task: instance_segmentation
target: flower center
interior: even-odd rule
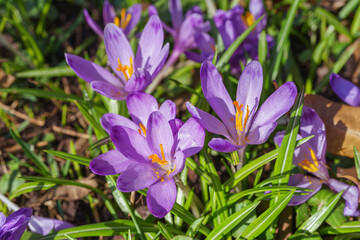
[[[297,164],[305,170],[309,171],[310,172],[317,172],[319,169],[319,162],[318,162],[314,153],[312,149],[310,148],[309,147],[310,154],[313,161],[313,163],[311,162],[307,159],[303,160],[299,163]]]
[[[245,12],[243,16],[242,17],[243,22],[248,26],[246,27],[249,27],[254,24],[255,20],[254,16],[249,12]]]
[[[141,135],[141,130],[143,132],[145,137],[146,137],[146,130],[145,126],[141,123],[139,125],[140,129],[138,129],[138,131]]]
[[[162,166],[164,166],[168,164],[168,161],[166,161],[164,152],[163,147],[163,146],[164,145],[160,144],[161,155],[162,159],[159,158],[157,154],[153,154],[149,156],[149,159],[151,159],[153,164],[154,162],[155,164],[155,162]]]
[[[236,112],[236,121],[235,119],[236,125],[236,129],[239,135],[240,133],[240,132],[244,131],[246,127],[249,116],[249,107],[250,106],[246,105],[246,114],[244,119],[244,123],[242,122],[243,114],[244,111],[241,110],[243,106],[243,104],[241,104],[239,105],[238,101],[234,101],[233,104],[234,105],[235,105],[237,111]]]
[[[125,29],[129,23],[131,19],[132,15],[130,13],[126,14],[126,9],[124,8],[121,9],[121,13],[120,17],[122,18],[120,18],[116,16],[114,19],[114,24],[123,29]]]
[[[134,71],[133,68],[133,59],[134,58],[130,57],[130,66],[124,65],[121,63],[119,57],[118,60],[118,67],[116,69],[121,72],[122,72],[127,82],[132,75]]]

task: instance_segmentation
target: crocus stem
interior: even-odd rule
[[[238,170],[242,168],[244,164],[245,157],[245,153],[246,147],[242,148],[238,150],[237,151],[238,156],[237,169]]]
[[[193,200],[194,204],[191,204],[192,208],[193,212],[194,210],[200,214],[201,211],[204,207],[201,201],[197,196],[195,193],[193,196]],[[180,178],[176,175],[177,176],[174,176],[175,181],[178,187],[182,190],[186,197],[188,197],[189,193],[190,193],[191,189],[182,182]],[[196,209],[193,209],[194,206],[196,206]],[[194,215],[196,215],[195,212]]]
[[[148,86],[145,92],[149,94],[151,94],[164,78],[169,75],[172,71],[174,67],[173,66],[181,54],[181,52],[180,52],[175,49],[174,49],[167,62],[163,68],[160,72],[155,78],[152,83]]]

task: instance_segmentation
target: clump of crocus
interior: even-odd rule
[[[161,218],[165,216],[172,208],[176,200],[177,190],[173,177],[184,169],[185,159],[199,152],[203,146],[204,142],[205,132],[201,125],[193,118],[184,123],[175,118],[176,112],[176,106],[172,101],[168,100],[163,103],[159,109],[156,99],[150,95],[141,92],[130,94],[127,99],[127,105],[133,121],[115,114],[106,114],[102,117],[101,122],[104,128],[110,135],[110,137],[116,148],[115,150],[111,150],[97,157],[91,161],[90,167],[93,172],[100,175],[111,175],[121,173],[117,181],[117,186],[120,191],[129,192],[140,190],[148,187],[147,198],[147,205],[151,213],[155,216]]]
[[[92,88],[97,92],[109,98],[117,100],[124,100],[129,93],[133,92],[142,91],[151,83],[153,78],[157,75],[165,63],[169,50],[169,46],[168,42],[163,48],[164,35],[162,25],[158,16],[152,16],[146,25],[139,41],[137,52],[135,57],[129,42],[121,29],[112,23],[107,24],[105,28],[104,38],[106,51],[109,63],[116,76],[104,68],[96,64],[77,56],[69,54],[65,54],[66,60],[68,64],[79,77],[90,83]]]
[[[120,16],[116,16],[115,8],[107,1],[105,1],[103,7],[102,15],[105,27],[109,23],[113,23],[119,27],[124,33],[127,36],[140,20],[142,8],[141,9],[141,4],[136,4],[127,9],[123,8],[121,9]],[[101,37],[104,35],[102,28],[93,20],[86,9],[84,9],[84,13],[85,19],[91,29]]]
[[[168,4],[172,22],[172,28],[163,23],[165,30],[171,34],[174,40],[174,47],[167,63],[167,67],[173,65],[182,53],[186,53],[187,57],[195,61],[201,62],[212,57],[215,50],[215,42],[211,36],[207,34],[211,29],[209,21],[204,21],[201,9],[197,6],[196,6],[186,12],[185,16],[183,16],[181,1],[179,0],[169,0]],[[150,15],[157,15],[157,9],[152,5],[149,9]],[[201,54],[193,53],[188,51],[195,48],[200,48],[202,52]]]
[[[351,82],[339,76],[338,74],[332,73],[330,76],[330,84],[334,92],[346,103],[352,106],[360,106],[360,88]]]
[[[225,87],[221,77],[214,65],[209,60],[203,63],[200,70],[201,84],[204,95],[212,108],[221,120],[195,107],[188,102],[187,107],[192,116],[199,120],[206,130],[215,134],[224,136],[226,138],[213,138],[208,144],[210,148],[220,152],[231,152],[238,151],[241,160],[247,144],[262,144],[267,140],[271,132],[276,128],[277,124],[276,120],[288,111],[294,103],[297,92],[296,85],[292,82],[288,82],[284,84],[279,88],[258,108],[263,82],[263,75],[262,68],[259,62],[254,60],[247,65],[240,77],[237,89],[236,100],[233,101]]]
[[[359,190],[357,186],[352,186],[338,180],[330,178],[326,164],[325,154],[326,150],[326,142],[325,125],[317,114],[313,109],[304,106],[299,132],[298,139],[309,136],[314,135],[314,137],[294,150],[294,154],[293,163],[303,170],[311,174],[315,177],[305,175],[300,173],[290,176],[288,184],[292,186],[296,186],[313,190],[313,192],[307,195],[294,195],[288,205],[298,205],[304,203],[312,196],[321,189],[322,184],[326,184],[330,189],[336,192],[340,192],[344,190],[342,196],[345,200],[344,216],[360,216],[360,211],[358,210]],[[276,144],[280,145],[284,136],[284,131],[275,134],[277,135],[273,138]]]
[[[28,208],[22,208],[18,210],[11,214],[7,217],[1,212],[0,213],[0,239],[5,240],[19,240],[23,234],[26,229],[31,217],[32,213],[32,209]]]
[[[231,70],[233,74],[238,74],[241,72],[240,61],[245,63],[247,58],[256,59],[258,58],[258,46],[259,36],[262,30],[265,29],[267,21],[266,12],[262,0],[249,0],[249,11],[245,12],[243,8],[238,5],[227,11],[221,10],[217,10],[214,16],[214,21],[223,41],[225,49],[226,49],[249,27],[259,18],[264,15],[264,17],[238,48],[230,59]],[[268,49],[272,48],[273,44],[273,38],[267,34]]]

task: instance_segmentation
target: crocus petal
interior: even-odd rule
[[[149,16],[150,17],[154,15],[158,15],[158,13],[157,9],[154,5],[150,5],[148,8],[148,12]]]
[[[267,140],[270,135],[275,129],[278,123],[274,122],[257,128],[250,132],[247,137],[247,143],[250,144],[261,144],[267,141]]]
[[[204,144],[205,136],[205,132],[203,128],[194,118],[190,118],[179,130],[176,136],[175,137],[175,141],[176,151],[180,151],[179,150],[183,152],[186,158],[191,156],[199,152],[202,148]]]
[[[112,113],[107,113],[103,115],[100,120],[101,124],[102,125],[106,132],[110,134],[110,129],[114,126],[119,125],[130,128],[136,131],[139,129],[139,126],[129,119],[121,115],[116,114]]]
[[[121,191],[126,192],[130,192],[140,190],[148,187],[157,181],[158,181],[158,175],[154,172],[159,171],[163,170],[161,169],[155,169],[153,164],[141,163],[142,164],[136,163],[138,164],[133,164],[128,167],[127,170],[120,175],[117,181],[117,188]],[[164,172],[161,173],[164,174]]]
[[[250,132],[254,131],[255,129],[268,124],[274,122],[291,108],[294,103],[297,93],[296,85],[292,82],[287,82],[274,92],[262,105],[256,114],[254,118],[253,123],[251,127]]]
[[[146,139],[147,139],[149,145],[158,156],[162,156],[162,153],[160,145],[163,147],[163,153],[166,160],[172,159],[171,151],[173,146],[174,141],[174,137],[170,126],[165,116],[159,111],[154,111],[156,112],[151,113],[148,120],[147,129],[147,135]]]
[[[106,82],[114,86],[119,88],[123,86],[123,85],[118,78],[117,78],[107,70],[100,66],[94,63],[77,56],[70,54],[65,53],[65,58],[68,64],[77,75],[81,78],[87,82],[91,83],[93,81],[99,81]]]
[[[0,229],[1,227],[5,222],[6,220],[6,216],[1,212],[0,213]]]
[[[151,60],[149,63],[149,70],[148,70],[152,77],[154,79],[163,67],[167,59],[169,51],[169,43],[166,43],[159,53],[151,58]]]
[[[97,174],[98,175],[112,175],[121,173],[125,171],[132,162],[132,161],[126,158],[123,154],[116,150],[111,150],[107,152],[100,155],[95,158],[90,162],[89,167],[93,173]]]
[[[127,10],[127,14],[131,14],[131,18],[127,26],[124,30],[124,32],[127,36],[131,31],[138,23],[141,17],[141,13],[142,9],[141,4],[134,4],[134,5],[128,8]]]
[[[169,174],[166,176],[169,178],[171,178],[179,173],[184,169],[185,165],[185,159],[186,159],[183,152],[179,151],[177,151],[174,155],[173,162],[172,160],[172,165],[173,171]]]
[[[178,32],[183,21],[183,17],[181,1],[179,0],[171,0],[168,2],[169,6],[169,11],[171,16],[172,22],[172,27]]]
[[[227,139],[217,138],[213,138],[209,141],[208,145],[210,148],[216,151],[221,152],[233,152],[240,149],[241,148],[246,146],[247,145],[241,146],[234,144],[228,140]]]
[[[237,88],[236,101],[237,99],[238,104],[243,104],[242,111],[244,112],[242,122],[244,122],[247,114],[247,108],[249,109],[249,113],[247,121],[249,123],[251,123],[254,115],[258,107],[260,99],[263,83],[263,74],[261,64],[257,61],[254,60],[247,65],[246,66],[241,74]],[[245,133],[249,128],[249,124],[246,126]]]
[[[307,142],[313,150],[316,156],[319,160],[324,160],[325,162],[326,144],[326,139],[325,126],[323,122],[318,115],[314,109],[304,106],[303,109],[301,119],[300,130],[300,134],[303,136],[309,136],[314,135],[314,137]]]
[[[106,0],[105,2],[104,0],[103,13],[104,26],[109,23],[113,23],[115,16],[116,18],[116,13],[114,8],[112,4],[108,3],[110,2]]]
[[[262,16],[263,15],[265,15],[263,19],[261,21],[256,27],[256,31],[259,32],[266,27],[267,19],[266,12],[262,0],[250,0],[249,3],[249,10],[256,20]]]
[[[111,139],[115,146],[117,150],[123,154],[127,158],[139,162],[149,162],[149,155],[153,154],[148,145],[144,136],[142,136],[139,132],[129,128],[121,126],[113,126],[110,131],[110,135]]]
[[[173,135],[175,135],[184,123],[179,119],[177,118],[173,119],[172,118],[169,122],[171,128],[173,133]]]
[[[91,17],[86,9],[83,10],[83,11],[85,19],[90,28],[97,34],[101,37],[103,37],[103,32],[101,28],[99,26]]]
[[[152,81],[152,80],[151,76],[147,70],[141,69],[137,69],[127,82],[125,86],[125,91],[129,93],[132,92],[143,91]]]
[[[72,224],[67,222],[49,218],[37,216],[32,216],[30,221],[29,223],[29,227],[31,231],[42,235],[46,235],[50,233],[52,230],[57,231],[64,229],[75,227],[76,226]]]
[[[346,103],[352,106],[360,106],[360,88],[351,82],[339,76],[338,74],[332,73],[330,76],[330,84],[334,92]]]
[[[308,176],[306,176],[302,174],[295,174],[291,176],[290,177],[288,183],[289,186],[294,186],[313,190],[313,192],[307,192],[310,194],[304,195],[294,195],[288,204],[288,206],[294,206],[299,205],[305,202],[321,189],[322,183],[319,179]]]
[[[145,128],[147,125],[148,119],[151,113],[158,110],[158,104],[156,99],[151,95],[144,93],[140,92],[136,92],[136,93],[129,94],[129,95],[126,100],[127,107],[133,121],[137,124],[143,124]]]
[[[6,221],[0,230],[0,239],[15,240],[16,240],[20,239],[26,229],[31,217],[32,213],[32,209],[28,208],[22,208],[9,215],[6,219]]]
[[[118,88],[109,83],[100,81],[92,81],[90,85],[96,92],[106,97],[116,100],[125,100],[128,94],[125,91],[123,87],[120,87]]]
[[[230,138],[228,131],[223,123],[218,119],[212,115],[199,109],[194,106],[189,102],[187,102],[186,105],[188,110],[193,117],[196,118],[205,129],[215,134],[222,135],[228,138]]]
[[[229,94],[224,85],[221,77],[216,68],[210,61],[207,61],[202,64],[200,71],[201,83],[204,95],[207,100],[212,108],[224,123],[228,130],[234,129],[235,132],[234,124],[235,112],[235,108]]]
[[[106,52],[110,65],[112,69],[115,73],[122,81],[125,85],[126,79],[122,72],[117,70],[119,65],[119,61],[124,66],[131,67],[130,60],[131,57],[135,63],[134,55],[131,47],[127,39],[122,30],[113,23],[110,23],[106,25],[104,33],[104,40]]]
[[[157,56],[161,50],[163,45],[164,38],[164,34],[161,21],[158,15],[151,16],[142,33],[139,41],[135,64],[136,67],[140,67],[146,69],[150,68],[152,66],[151,59],[153,56]]]
[[[176,106],[174,102],[170,100],[166,100],[160,107],[159,110],[164,116],[168,121],[175,118],[176,116]]]
[[[340,191],[345,190],[343,194],[342,193],[342,198],[344,198],[346,202],[345,201],[344,215],[347,216],[359,216],[360,214],[359,210],[357,209],[359,204],[359,190],[357,186],[351,186],[335,179],[329,179],[327,183],[327,184],[330,188],[331,189],[336,192],[342,192]]]
[[[195,39],[195,35],[199,30],[197,27],[201,26],[203,23],[203,17],[199,14],[194,13],[189,16],[185,19],[181,25],[176,43],[176,46],[173,48],[182,53],[182,52],[189,50],[193,48],[196,48]]]
[[[168,213],[169,213],[173,206],[176,200],[177,192],[175,181],[171,178],[163,181],[159,181],[156,183],[150,186],[148,191],[147,194],[146,200],[149,210],[155,217],[162,218]]]

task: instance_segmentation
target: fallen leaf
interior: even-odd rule
[[[335,155],[339,155],[346,156],[352,158],[354,157],[353,147],[355,146],[360,150],[360,107],[354,107],[350,106],[337,102],[335,102],[318,95],[306,95],[304,101],[305,106],[315,109],[318,114],[325,124],[327,140],[327,151]]]

